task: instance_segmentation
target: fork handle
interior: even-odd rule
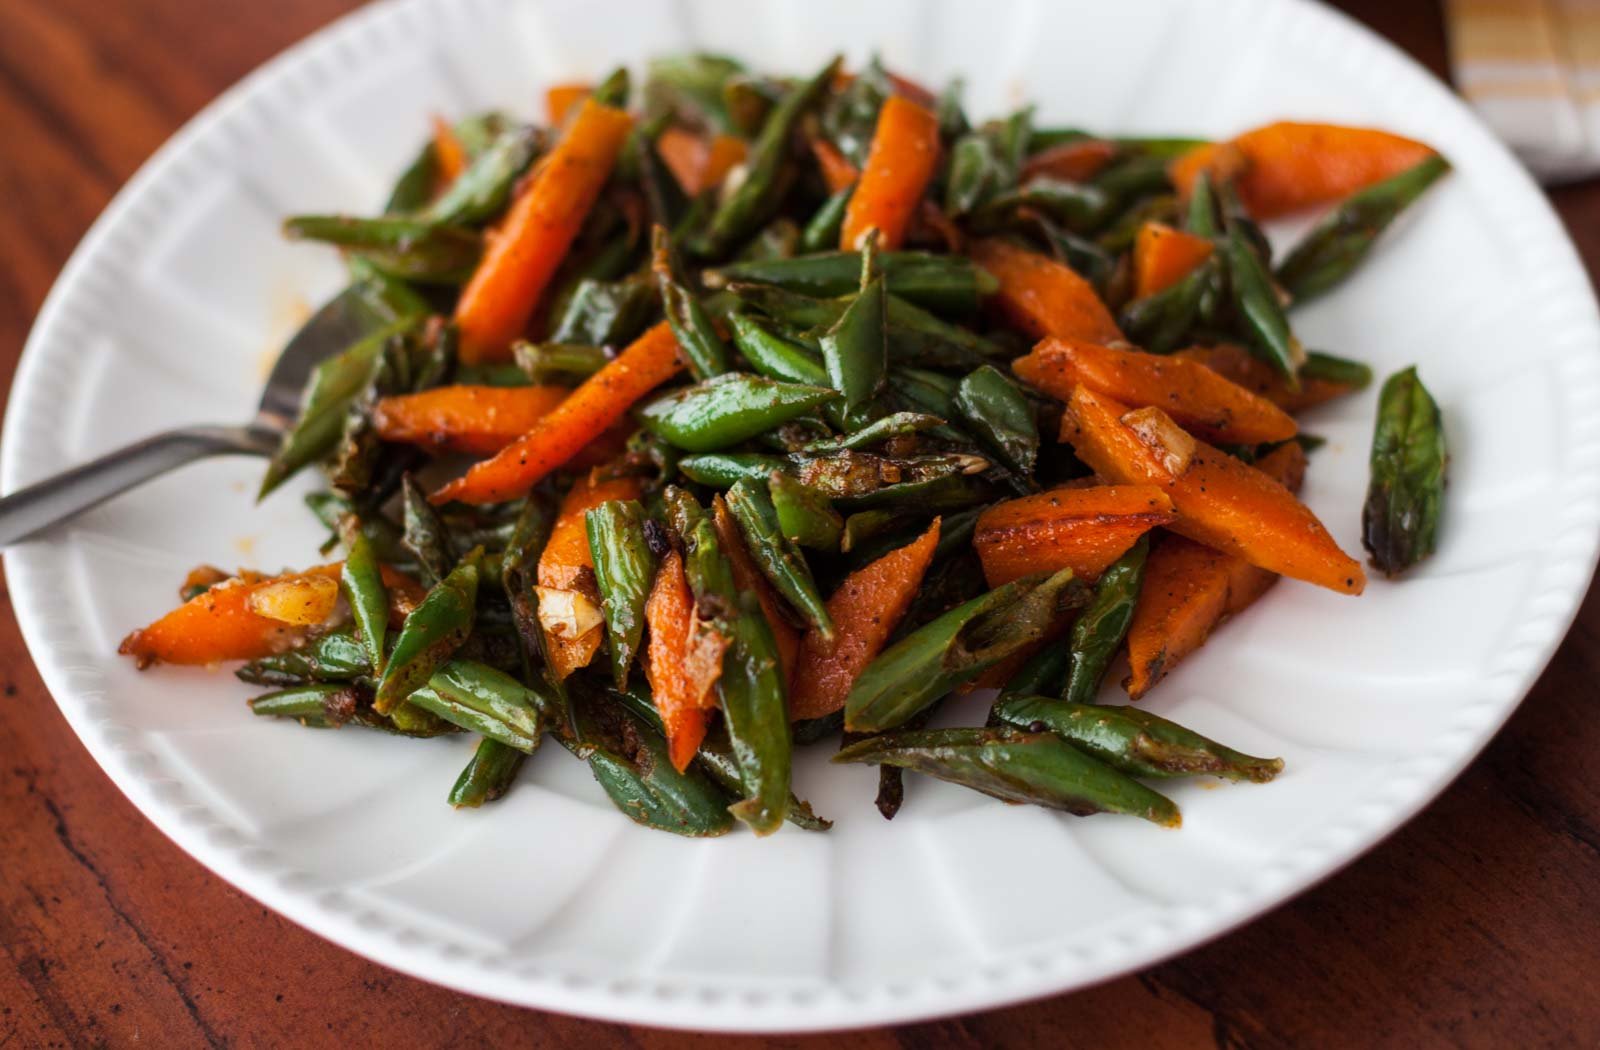
[[[278,445],[280,433],[265,426],[196,426],[163,432],[0,498],[0,548],[9,545],[77,515],[137,485],[192,461],[217,455],[232,454],[270,455]]]

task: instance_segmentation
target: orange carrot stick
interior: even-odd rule
[[[1163,454],[1124,421],[1128,407],[1079,385],[1068,400],[1062,423],[1062,439],[1071,442],[1078,456],[1103,477],[1120,484],[1157,484],[1166,488],[1178,517],[1169,527],[1180,534],[1269,570],[1349,594],[1360,594],[1366,579],[1361,564],[1340,550],[1316,516],[1285,487],[1241,461],[1190,437],[1194,450],[1179,470],[1168,469]],[[1159,410],[1139,409],[1160,416]]]
[[[586,511],[606,501],[638,498],[642,488],[636,478],[597,478],[592,475],[579,479],[565,497],[537,567],[538,614],[553,674],[559,681],[590,662],[604,637],[601,603],[585,521]]]
[[[1090,284],[1064,264],[1000,239],[975,240],[968,249],[972,259],[1000,283],[994,298],[1001,314],[1014,326],[1037,338],[1051,335],[1103,344],[1119,343],[1125,340],[1109,310]]]
[[[1037,176],[1042,175],[1078,182],[1087,181],[1100,172],[1117,154],[1116,144],[1096,139],[1080,139],[1050,147],[1028,158],[1020,170],[1020,181],[1024,183]]]
[[[1243,169],[1238,176],[1239,196],[1253,217],[1265,219],[1332,202],[1410,168],[1436,152],[1424,143],[1374,129],[1310,123],[1278,122],[1245,132],[1228,143],[1199,146],[1176,159],[1168,171],[1181,193],[1186,194],[1201,171],[1212,171],[1219,163],[1226,166],[1230,148],[1243,158]]]
[[[839,149],[826,139],[819,137],[812,137],[808,144],[817,162],[824,182],[830,194],[836,194],[854,184],[858,179],[860,174],[856,166],[847,159]]]
[[[1122,682],[1131,699],[1138,700],[1185,657],[1201,646],[1215,627],[1259,598],[1279,579],[1278,575],[1175,534],[1161,539],[1150,554],[1127,640],[1131,674]],[[1305,453],[1297,443],[1283,445],[1257,463],[1256,467],[1294,493],[1299,490],[1305,467]]]
[[[664,320],[651,328],[613,360],[579,386],[564,401],[530,428],[528,432],[494,456],[473,466],[466,475],[446,485],[430,497],[436,504],[456,500],[472,503],[497,502],[521,496],[542,478],[564,465],[623,416],[629,407],[652,389],[674,376],[682,366],[670,327]]]
[[[558,127],[575,107],[582,103],[593,91],[593,86],[587,83],[575,82],[554,84],[545,91],[547,122],[551,128]]]
[[[910,605],[933,558],[938,541],[940,520],[936,518],[925,533],[912,543],[891,552],[850,574],[827,601],[828,613],[836,628],[830,641],[813,628],[802,638],[799,657],[789,696],[791,720],[818,718],[842,709],[853,682],[882,649]]]
[[[911,220],[934,173],[939,154],[939,120],[933,113],[895,94],[883,102],[866,163],[848,206],[841,231],[841,249],[856,250],[868,229],[879,229],[881,249],[894,250],[902,245]]]
[[[467,166],[467,157],[465,148],[451,125],[440,116],[432,116],[433,137],[433,151],[441,189],[453,182]]]
[[[305,638],[306,626],[259,614],[252,607],[252,597],[270,588],[314,577],[337,582],[343,565],[337,562],[275,577],[247,570],[208,589],[144,628],[131,631],[120,644],[118,653],[134,656],[140,669],[156,662],[184,665],[206,665],[226,661],[255,659],[291,648]],[[420,600],[421,587],[403,574],[384,565],[383,578],[389,593],[391,619],[401,618]]]
[[[713,688],[720,675],[722,654],[729,639],[697,623],[692,594],[679,552],[670,549],[658,568],[645,609],[648,634],[644,660],[645,671],[667,740],[670,761],[680,772],[686,769],[704,738],[715,699]]]
[[[977,521],[973,543],[991,588],[1030,574],[1072,568],[1077,576],[1094,579],[1150,529],[1175,520],[1171,498],[1160,486],[1132,484],[1052,490],[1002,502],[984,511]]]
[[[1176,284],[1210,256],[1214,250],[1212,242],[1159,222],[1144,222],[1136,235],[1133,253],[1136,298],[1153,294]]]
[[[1032,386],[1065,402],[1079,384],[1133,407],[1157,406],[1186,428],[1215,441],[1246,444],[1282,441],[1294,436],[1298,429],[1293,419],[1273,403],[1236,384],[1198,362],[1068,340],[1043,339],[1031,353],[1013,361],[1013,371]]]
[[[1322,378],[1301,377],[1299,391],[1290,390],[1280,374],[1274,368],[1241,347],[1228,344],[1218,344],[1212,346],[1194,347],[1173,353],[1172,358],[1200,363],[1239,386],[1269,401],[1290,413],[1298,413],[1355,391],[1356,387]]]
[[[521,436],[565,399],[570,391],[559,386],[498,387],[473,385],[456,385],[382,398],[373,409],[373,419],[379,437],[386,441],[412,444],[435,451],[447,451],[490,456]]]
[[[801,640],[800,632],[783,616],[781,600],[755,562],[721,495],[713,497],[713,522],[721,548],[729,560],[737,589],[755,595],[772,632],[785,682],[792,678]]]
[[[507,358],[512,341],[523,332],[549,280],[561,262],[610,173],[632,121],[624,111],[586,100],[556,147],[539,165],[501,222],[480,263],[460,296],[455,315],[460,331],[461,360],[469,364]]]

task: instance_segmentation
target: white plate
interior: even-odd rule
[[[581,765],[553,748],[533,761],[508,799],[477,812],[451,812],[443,797],[472,745],[263,724],[243,707],[249,691],[226,674],[164,669],[141,674],[113,654],[121,634],[170,606],[181,571],[199,561],[273,568],[310,562],[320,536],[293,487],[254,507],[259,462],[235,459],[188,468],[7,555],[13,600],[28,644],[66,717],[113,780],[163,832],[225,879],[306,927],[386,965],[482,996],[599,1018],[710,1029],[807,1029],[899,1021],[986,1007],[1081,986],[1157,961],[1246,921],[1344,864],[1420,809],[1471,759],[1523,696],[1568,626],[1593,569],[1600,512],[1600,335],[1594,301],[1573,249],[1535,186],[1459,103],[1408,59],[1341,16],[1301,2],[919,2],[688,0],[672,4],[413,0],[369,8],[323,31],[247,79],[183,130],[131,181],[84,241],[49,298],[23,356],[5,425],[0,478],[7,490],[172,423],[246,418],[273,348],[340,279],[331,255],[281,240],[278,219],[290,211],[372,208],[434,111],[458,113],[494,104],[535,113],[544,84],[694,45],[737,52],[758,67],[807,71],[843,41],[855,61],[879,47],[890,65],[935,85],[960,72],[978,116],[1035,98],[1043,120],[1132,132],[1227,133],[1278,116],[1379,124],[1437,144],[1458,166],[1344,288],[1295,316],[1306,342],[1373,362],[1382,375],[1414,360],[1444,408],[1453,456],[1445,532],[1437,557],[1398,586],[1376,580],[1358,601],[1289,582],[1230,626],[1155,693],[1148,706],[1251,752],[1285,755],[1289,771],[1272,786],[1177,785],[1186,825],[1176,833],[1124,818],[1071,819],[918,779],[892,825],[873,812],[871,770],[827,767],[821,747],[800,762],[799,789],[839,823],[832,833],[687,841],[635,828],[610,808]],[[1315,455],[1305,495],[1347,550],[1356,551],[1373,391],[1308,419],[1330,444]]]

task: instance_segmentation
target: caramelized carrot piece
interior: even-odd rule
[[[505,215],[458,301],[455,317],[459,327],[461,360],[470,364],[507,358],[511,342],[524,331],[547,283],[563,259],[611,171],[632,122],[627,113],[586,99],[558,144],[538,166]]]
[[[1273,367],[1240,347],[1229,344],[1189,348],[1170,355],[1174,359],[1196,362],[1223,376],[1235,384],[1269,401],[1290,413],[1297,413],[1353,392],[1356,387],[1320,378],[1301,377],[1299,391],[1292,391]]]
[[[831,194],[835,194],[854,184],[859,177],[859,171],[843,154],[837,147],[824,138],[816,137],[810,139],[809,145],[819,167],[823,180]]]
[[[207,665],[225,661],[254,659],[290,648],[304,640],[307,626],[256,613],[252,599],[285,585],[316,578],[338,582],[343,563],[337,562],[275,577],[247,571],[215,585],[143,628],[134,630],[121,641],[118,653],[133,656],[141,668],[157,662],[185,665]],[[421,587],[403,574],[384,565],[383,578],[389,593],[391,619],[402,618],[421,598]]]
[[[1138,700],[1187,655],[1199,648],[1215,627],[1259,598],[1278,580],[1278,575],[1185,538],[1174,535],[1164,537],[1151,551],[1127,640],[1131,674],[1122,683],[1131,699]],[[1305,453],[1297,443],[1283,445],[1257,463],[1256,467],[1294,493],[1299,490],[1305,467]]]
[[[1125,341],[1112,315],[1091,284],[1067,267],[1048,257],[999,239],[980,239],[968,246],[971,258],[998,281],[999,288],[993,297],[1000,311],[1014,326],[1037,338],[1052,336],[1106,344]]]
[[[879,248],[893,250],[901,246],[939,159],[939,119],[931,112],[895,94],[885,101],[881,108],[864,170],[850,199],[841,231],[841,248],[848,251],[859,248],[861,238],[873,227],[880,232]]]
[[[882,649],[910,605],[933,558],[938,539],[940,522],[937,518],[920,538],[849,574],[828,601],[827,610],[836,630],[831,642],[813,628],[803,637],[789,698],[791,720],[818,718],[842,709],[853,682]]]
[[[737,589],[755,595],[772,632],[785,681],[792,679],[800,645],[800,632],[783,616],[781,600],[755,562],[721,495],[713,497],[713,521],[721,548],[728,557]]]
[[[490,456],[519,438],[567,397],[568,389],[554,386],[498,387],[472,385],[457,385],[383,398],[374,407],[373,418],[379,437],[386,441],[412,444],[434,451],[446,451]]]
[[[1217,441],[1247,444],[1287,440],[1298,432],[1294,420],[1279,407],[1195,361],[1109,347],[1071,340],[1047,339],[1040,342],[1031,353],[1012,362],[1013,371],[1030,385],[1064,401],[1079,384],[1133,407],[1156,406],[1187,429]]]
[[[663,161],[686,193],[692,196],[719,185],[731,169],[745,160],[748,148],[741,138],[719,133],[709,140],[690,130],[675,125],[667,127],[655,141]]]
[[[455,180],[467,167],[467,157],[465,148],[451,125],[439,115],[433,115],[432,120],[433,133],[432,137],[434,157],[438,172],[440,188],[447,186]]]
[[[1324,124],[1279,122],[1248,131],[1229,142],[1198,147],[1174,160],[1169,172],[1180,191],[1186,194],[1200,172],[1227,166],[1228,148],[1235,150],[1244,163],[1237,180],[1240,197],[1252,216],[1264,219],[1277,217],[1308,207],[1331,203],[1412,167],[1436,152],[1420,142],[1380,130]]]
[[[620,419],[629,407],[652,389],[674,376],[682,367],[672,330],[665,320],[657,324],[576,389],[552,411],[540,419],[524,435],[492,457],[473,466],[466,475],[446,485],[430,497],[435,504],[455,500],[473,503],[497,502],[522,496],[539,480],[564,465]]]
[[[1080,577],[1094,579],[1150,529],[1173,521],[1175,517],[1170,496],[1160,486],[1133,484],[1051,490],[999,503],[984,511],[977,521],[973,543],[991,588],[1027,575],[1070,568]]]
[[[1117,153],[1116,144],[1096,139],[1080,139],[1050,147],[1028,158],[1021,168],[1020,181],[1025,182],[1039,175],[1080,182],[1087,181],[1104,169]]]
[[[1135,277],[1135,298],[1141,298],[1163,290],[1177,283],[1208,258],[1214,250],[1213,242],[1162,223],[1150,221],[1142,224],[1136,236],[1133,252],[1133,262]]]
[[[698,624],[681,554],[671,549],[660,562],[646,605],[645,615],[648,633],[644,665],[656,707],[661,716],[671,762],[681,772],[687,768],[704,738],[715,699],[712,690],[721,672],[721,656],[728,643],[727,638]]]
[[[569,82],[553,85],[546,90],[547,124],[553,128],[558,127],[573,109],[584,101],[593,91],[593,85],[577,82]]]
[[[564,499],[537,567],[538,614],[553,674],[559,680],[590,663],[604,636],[604,625],[585,519],[586,511],[607,501],[638,498],[642,487],[637,478],[599,478],[591,475],[578,479]]]
[[[1164,484],[1178,517],[1169,527],[1180,534],[1269,570],[1349,594],[1361,593],[1366,576],[1360,564],[1340,550],[1316,516],[1285,487],[1254,468],[1202,442],[1195,441],[1196,450],[1181,473],[1174,474],[1163,465],[1160,454],[1122,420],[1129,408],[1080,385],[1068,400],[1062,423],[1062,439],[1071,442],[1079,458],[1101,475],[1118,484]]]

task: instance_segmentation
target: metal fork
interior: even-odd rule
[[[346,348],[383,322],[357,289],[352,287],[329,301],[300,328],[284,348],[268,378],[254,419],[243,425],[197,425],[163,432],[0,498],[0,547],[7,546],[69,519],[133,487],[190,462],[217,455],[240,454],[267,456],[275,451],[284,432],[297,416],[300,394],[313,369],[325,359]]]

